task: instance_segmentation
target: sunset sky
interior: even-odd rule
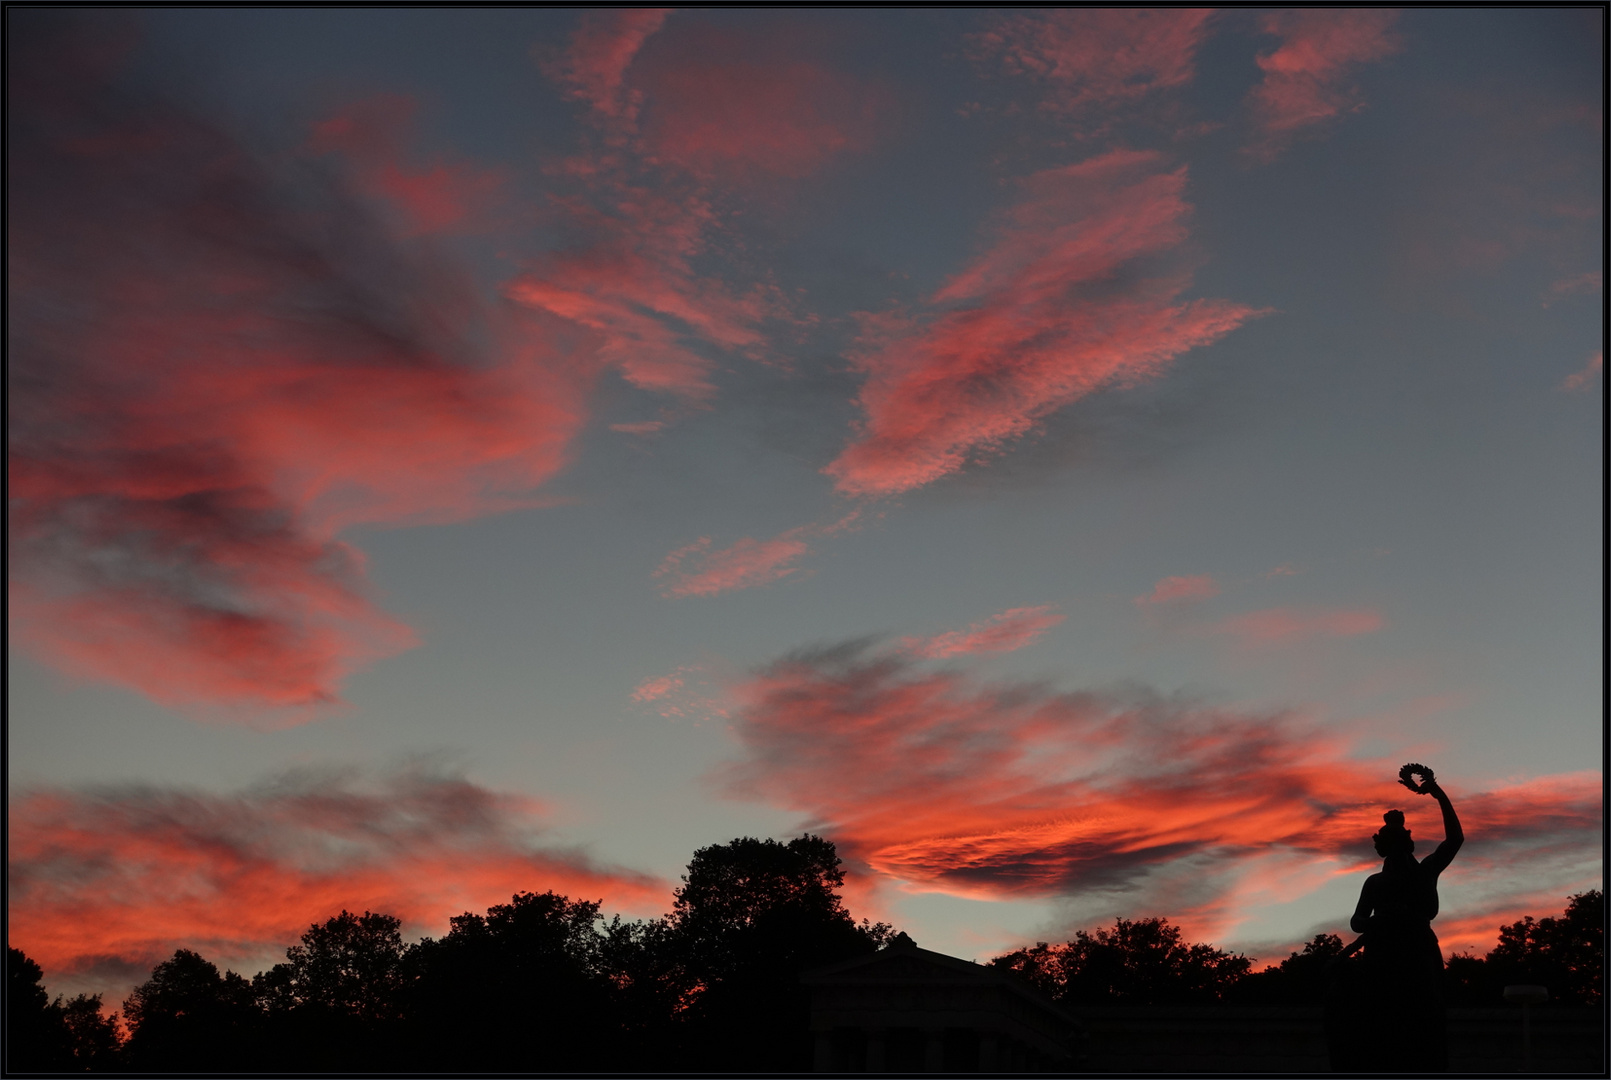
[[[1435,804],[1395,785],[1401,763],[1431,764],[1461,813],[1470,840],[1442,883],[1444,950],[1490,948],[1501,921],[1556,912],[1602,877],[1602,11],[1570,10],[178,10],[9,11],[9,934],[61,992],[106,991],[111,1006],[178,946],[251,975],[340,908],[394,912],[413,936],[444,933],[450,915],[549,888],[637,917],[662,913],[693,850],[740,836],[827,835],[845,860],[852,913],[895,923],[926,947],[973,959],[1126,917],[1166,916],[1197,939],[1276,962],[1317,932],[1345,932],[1384,809],[1403,807],[1423,855],[1442,837]]]

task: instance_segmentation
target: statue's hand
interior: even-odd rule
[[[1399,773],[1399,782],[1413,792],[1420,794],[1431,794],[1440,790],[1437,785],[1433,771],[1426,766],[1418,763],[1410,763],[1403,766]],[[1411,777],[1420,776],[1422,781],[1418,784]]]

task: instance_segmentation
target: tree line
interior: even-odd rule
[[[116,1014],[103,1015],[99,995],[49,1001],[39,967],[16,949],[8,949],[7,1068],[12,1071],[255,1072],[793,1071],[810,1069],[809,996],[797,976],[805,969],[875,952],[894,936],[889,924],[855,921],[840,899],[843,876],[832,842],[808,835],[785,843],[747,838],[695,851],[668,915],[648,920],[604,919],[599,904],[550,893],[519,893],[508,903],[454,917],[444,937],[406,944],[394,915],[344,912],[310,927],[281,963],[248,979],[184,948],[157,965]],[[1340,937],[1322,934],[1276,967],[1254,973],[1252,959],[1183,940],[1181,929],[1155,917],[1076,934],[1070,942],[1016,950],[990,961],[1065,1004],[1301,1003],[1321,1000],[1327,965],[1344,950]],[[1572,897],[1562,918],[1526,919],[1502,929],[1499,946],[1485,957],[1455,956],[1449,963],[1452,1004],[1498,1004],[1501,986],[1516,981],[1544,982],[1559,1002],[1600,1003],[1603,897],[1593,892]]]

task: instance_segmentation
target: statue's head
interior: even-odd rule
[[[1414,850],[1414,842],[1409,831],[1404,824],[1404,816],[1401,810],[1390,810],[1384,814],[1384,826],[1372,837],[1378,855],[1384,858],[1397,854],[1412,854]]]

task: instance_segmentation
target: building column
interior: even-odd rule
[[[832,1070],[833,1040],[833,1033],[829,1031],[815,1031],[814,1036],[813,1069],[817,1072],[827,1072]]]
[[[998,1055],[998,1045],[1001,1038],[996,1032],[980,1030],[980,1072],[985,1073],[996,1073],[1004,1071]]]
[[[868,1072],[885,1072],[885,1034],[882,1028],[867,1028],[867,1058],[866,1067]]]
[[[943,1071],[944,1063],[944,1029],[931,1029],[925,1030],[925,1047],[924,1072],[937,1073]]]

